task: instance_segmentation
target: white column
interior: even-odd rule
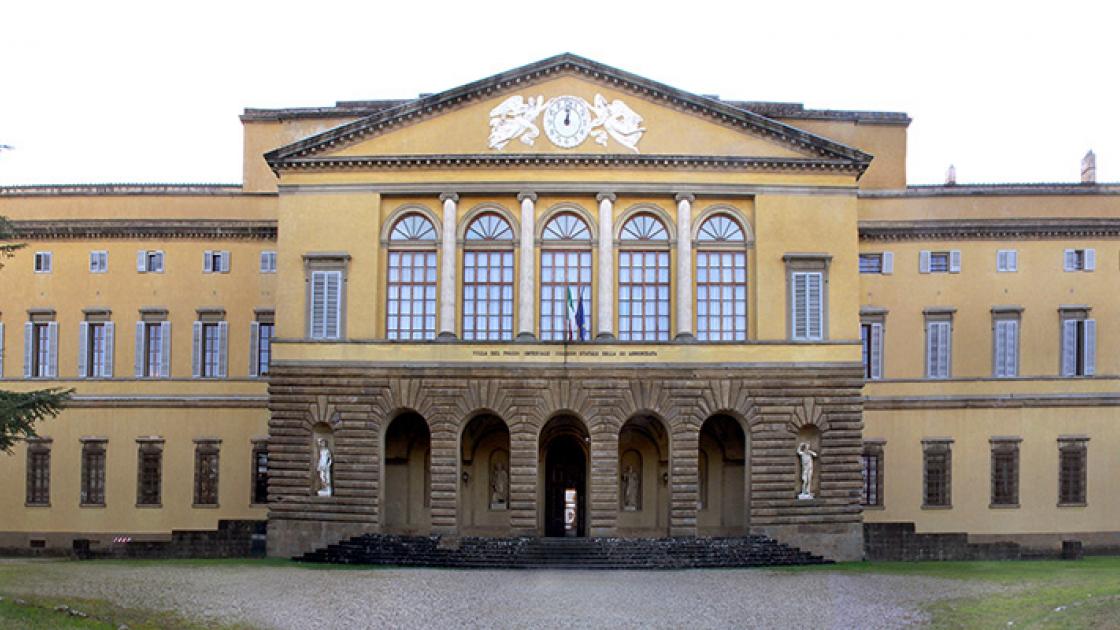
[[[531,192],[523,192],[518,195],[521,206],[520,255],[519,259],[520,273],[519,289],[518,340],[527,341],[534,340],[535,268],[535,227],[535,203],[537,195]]]
[[[456,278],[457,252],[457,207],[458,195],[454,193],[444,193],[439,196],[443,204],[443,223],[440,280],[440,317],[438,339],[456,339],[455,329],[456,297],[457,293]]]
[[[614,337],[613,330],[613,307],[614,303],[613,292],[614,285],[613,206],[616,196],[612,193],[600,193],[597,197],[599,205],[598,266],[599,273],[598,278],[597,314],[598,338],[603,339],[610,339]]]
[[[677,307],[676,311],[677,317],[677,339],[688,340],[693,338],[692,313],[693,309],[692,290],[691,222],[691,206],[695,196],[688,194],[678,194],[676,198],[678,227],[677,232],[677,282],[676,293]]]

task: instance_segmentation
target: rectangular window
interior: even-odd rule
[[[1070,309],[1061,309],[1059,313],[1061,321],[1061,355],[1060,376],[1090,376],[1095,374],[1096,328],[1096,320],[1088,318],[1088,307],[1079,307]]]
[[[107,251],[90,251],[89,268],[90,273],[106,273],[108,270]]]
[[[254,504],[263,505],[268,503],[268,457],[267,444],[263,442],[256,442],[253,447],[252,458],[253,464],[252,477],[251,502]]]
[[[1090,272],[1095,270],[1095,249],[1065,249],[1063,255],[1063,269],[1067,272],[1083,271]]]
[[[932,379],[946,379],[951,377],[951,355],[952,345],[951,340],[952,326],[951,313],[943,311],[931,312],[927,310],[926,317],[926,377]]]
[[[56,378],[58,374],[57,366],[58,352],[58,323],[53,321],[54,311],[30,312],[30,321],[25,324],[25,351],[24,378]]]
[[[339,339],[341,332],[341,301],[342,271],[313,271],[310,275],[310,291],[309,318],[310,324],[309,337],[313,339]]]
[[[81,506],[105,506],[105,466],[106,440],[83,440],[82,453],[80,502]]]
[[[220,251],[212,250],[207,250],[204,252],[203,265],[203,273],[229,273],[230,269],[230,252],[225,250]]]
[[[51,273],[52,269],[52,252],[46,251],[41,251],[34,254],[34,273]]]
[[[550,249],[541,251],[540,313],[540,336],[543,341],[581,340],[576,318],[581,302],[583,310],[583,329],[588,337],[592,331],[591,254],[590,250],[563,250]]]
[[[991,506],[1012,506],[1017,507],[1019,502],[1019,438],[992,438],[990,442],[991,446]]]
[[[139,250],[137,256],[137,271],[141,273],[162,273],[164,270],[164,253],[160,250]]]
[[[223,378],[227,377],[228,356],[227,352],[228,344],[228,324],[222,319],[226,316],[223,310],[199,310],[198,314],[200,319],[194,323],[193,334],[193,344],[192,377],[197,378]]]
[[[951,507],[951,440],[923,440],[923,507]]]
[[[277,269],[277,253],[274,251],[262,251],[260,254],[260,264],[259,268],[261,273],[276,273]]]
[[[1058,490],[1059,498],[1058,505],[1085,505],[1087,501],[1086,483],[1087,477],[1087,445],[1088,437],[1059,437],[1059,486]]]
[[[510,340],[513,336],[513,252],[504,250],[464,251],[463,258],[463,340]]]
[[[992,309],[993,321],[992,327],[993,335],[993,361],[992,376],[999,378],[1017,377],[1019,373],[1019,342],[1020,314],[1018,309],[1008,309],[1004,310]]]
[[[884,325],[881,321],[872,321],[864,320],[861,324],[862,357],[865,379],[875,380],[883,378],[883,351]]]
[[[150,312],[141,312],[142,320],[137,323],[136,331],[135,360],[135,378],[168,378],[170,374],[171,337],[170,333],[171,325],[169,321],[164,321],[167,315],[166,311],[154,311]]]
[[[747,303],[746,254],[741,251],[698,251],[696,255],[696,306],[697,338],[701,341],[745,341],[747,337]]]
[[[997,272],[1017,272],[1017,250],[997,250]]]
[[[157,439],[139,439],[138,459],[137,506],[161,506],[163,440]]]
[[[623,341],[668,341],[670,334],[670,286],[669,251],[621,251],[618,255],[618,275],[619,339]]]
[[[880,253],[865,253],[859,255],[859,272],[862,274],[893,274],[893,252],[882,252]]]
[[[883,467],[884,455],[882,443],[865,444],[861,456],[861,467],[863,483],[861,493],[861,505],[866,506],[872,506],[879,507],[883,506]]]
[[[268,321],[262,320],[250,323],[250,377],[266,376],[269,371],[271,352],[271,343],[274,333],[274,325],[271,320],[271,313],[268,313]]]
[[[27,443],[27,474],[26,503],[30,506],[50,506],[50,450],[51,440],[47,438],[28,438]]]
[[[218,506],[219,463],[219,450],[220,440],[196,440],[195,467],[194,500],[195,506]]]
[[[961,269],[961,250],[937,251],[921,250],[919,258],[919,271],[924,274],[929,273],[960,273]]]
[[[792,277],[792,287],[793,295],[791,316],[794,340],[822,340],[823,303],[822,298],[823,274],[819,272],[793,272]]]
[[[436,302],[437,280],[436,251],[407,251],[390,251],[388,256],[387,307],[387,338],[394,340],[430,340],[435,338],[436,328]]]
[[[81,322],[79,326],[78,376],[82,378],[112,378],[113,366],[114,324],[104,319],[107,315],[107,310],[97,312],[87,312],[87,321]]]

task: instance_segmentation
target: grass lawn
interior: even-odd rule
[[[831,571],[923,576],[949,579],[987,581],[1010,585],[1009,591],[980,597],[941,601],[927,606],[936,628],[1120,628],[1120,557],[1092,557],[1077,561],[910,562],[869,562],[845,563],[824,567],[797,567],[794,571]]]

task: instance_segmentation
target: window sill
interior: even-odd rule
[[[950,510],[954,506],[950,505],[922,505],[921,508],[923,510]]]
[[[97,504],[93,503],[80,503],[79,508],[85,508],[102,509],[106,508],[106,504],[104,503]]]
[[[35,503],[25,502],[25,507],[32,508],[48,508],[52,507],[50,503]]]
[[[1058,503],[1057,506],[1059,508],[1068,508],[1087,507],[1087,502],[1081,502],[1079,503]]]
[[[1020,503],[1006,504],[995,504],[993,503],[989,505],[989,509],[1020,509]]]
[[[163,507],[161,503],[157,503],[143,504],[138,503],[134,506],[139,509],[159,509]]]
[[[863,505],[861,506],[864,511],[881,511],[885,510],[885,506],[881,504],[876,505]]]
[[[191,508],[204,509],[216,509],[220,507],[219,504],[202,504],[194,503]]]
[[[270,505],[268,503],[255,502],[251,503],[250,503],[249,507],[252,508],[266,508]]]

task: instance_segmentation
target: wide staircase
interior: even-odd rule
[[[665,569],[755,567],[830,563],[831,561],[763,536],[716,538],[621,539],[615,538],[488,538],[478,537],[444,538],[437,536],[402,536],[378,534],[366,534],[295,557],[298,562],[468,568],[576,569]]]

